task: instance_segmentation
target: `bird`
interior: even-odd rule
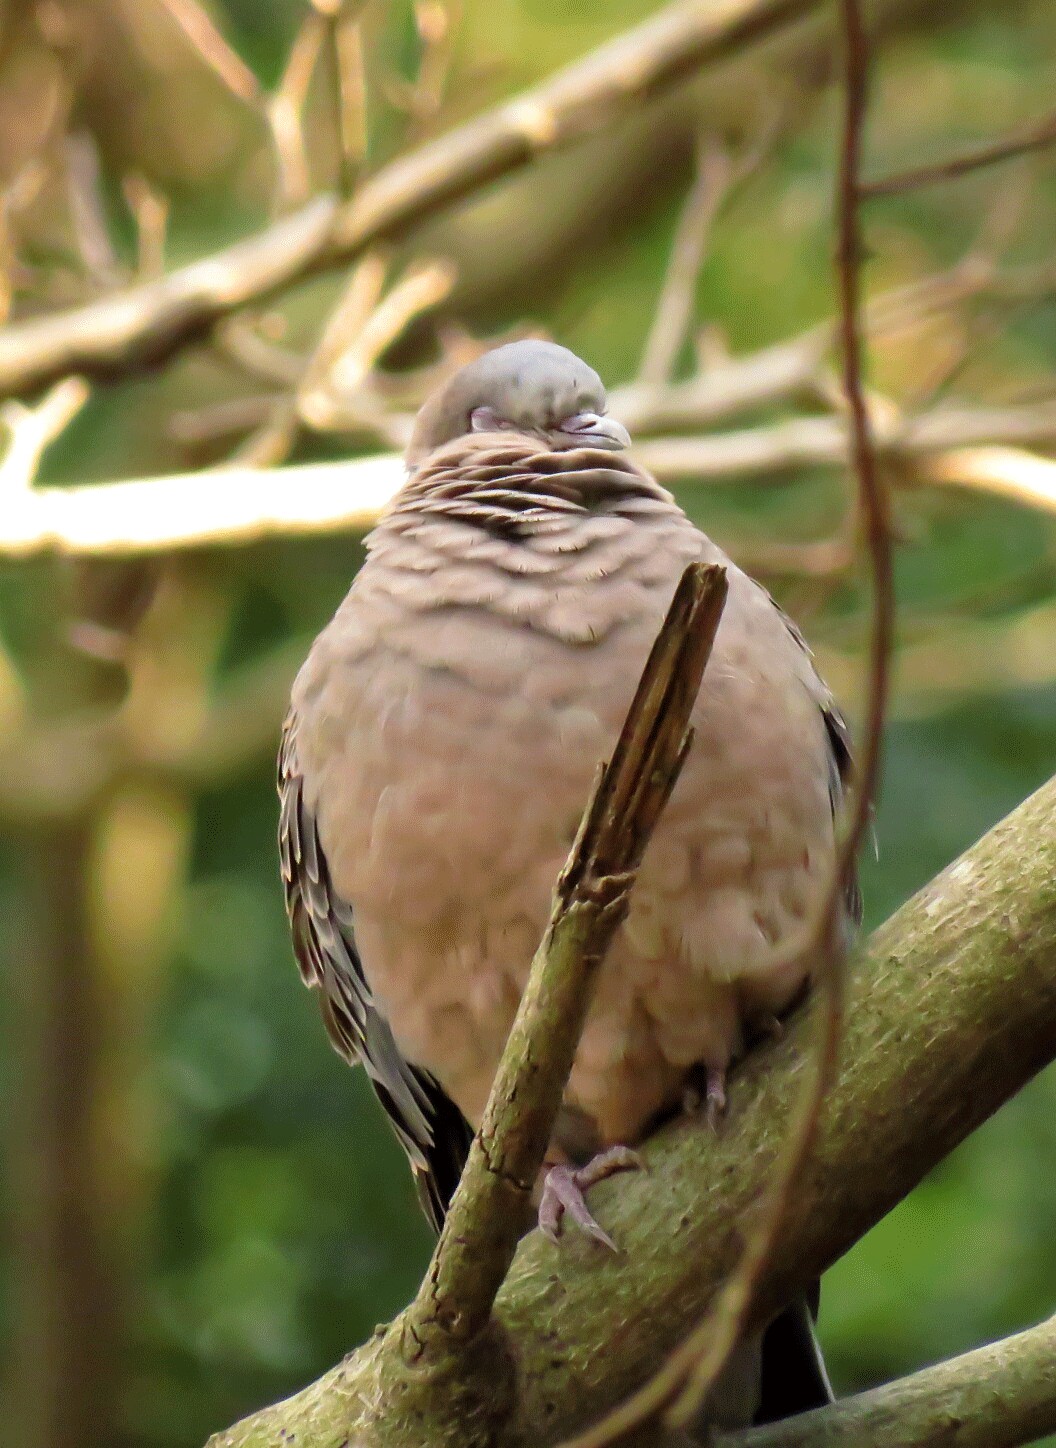
[[[793,948],[824,897],[836,861],[838,813],[854,767],[848,728],[798,629],[761,585],[742,572],[633,458],[628,431],[606,411],[606,390],[596,370],[557,342],[524,339],[486,351],[456,372],[420,407],[406,452],[406,481],[366,541],[366,557],[331,622],[321,631],[295,681],[278,757],[280,863],[296,958],[304,981],[317,990],[331,1041],[347,1062],[362,1064],[407,1154],[425,1213],[438,1231],[457,1183],[599,763],[609,755],[683,568],[697,560],[726,568],[729,593],[692,721],[694,737],[685,765],[643,858],[627,915],[603,963],[550,1145],[538,1200],[539,1225],[556,1237],[566,1216],[611,1247],[582,1194],[599,1176],[635,1165],[635,1150],[664,1115],[698,1103],[715,1125],[726,1108],[726,1075],[756,1025],[782,1016],[808,987],[809,966]],[[784,1310],[751,1349],[757,1365],[752,1411],[758,1422],[831,1399],[805,1298]],[[838,949],[848,949],[862,909],[853,878],[842,899]]]

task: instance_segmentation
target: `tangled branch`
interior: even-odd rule
[[[79,308],[11,325],[0,332],[0,394],[24,393],[73,372],[114,377],[167,357],[186,341],[206,335],[220,319],[315,272],[343,264],[379,240],[390,237],[545,154],[602,130],[633,107],[656,97],[704,65],[761,40],[817,7],[819,0],[727,0],[719,7],[681,0],[511,100],[395,160],[360,186],[348,202],[322,195],[252,237],[157,280],[134,285]]]

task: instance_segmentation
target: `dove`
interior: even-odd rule
[[[609,756],[682,570],[696,560],[726,568],[729,593],[693,718],[693,746],[641,864],[627,917],[599,969],[593,999],[552,1137],[538,1202],[539,1225],[556,1236],[566,1216],[611,1247],[583,1197],[593,1180],[635,1164],[634,1150],[664,1116],[697,1102],[714,1124],[726,1108],[726,1075],[757,1024],[779,1018],[808,987],[809,964],[794,947],[820,906],[837,857],[836,819],[853,764],[847,727],[796,626],[633,459],[628,432],[606,413],[606,391],[596,371],[554,342],[521,340],[486,352],[455,373],[420,409],[407,451],[406,482],[366,541],[366,558],[333,619],[320,633],[294,683],[279,759],[281,866],[296,956],[305,982],[317,990],[331,1041],[349,1062],[362,1064],[408,1156],[425,1212],[439,1231],[486,1098],[599,763]],[[830,1398],[805,1299],[790,1306],[748,1350],[753,1362],[752,1412],[762,1421]],[[856,883],[844,897],[839,949],[849,945],[861,911]]]

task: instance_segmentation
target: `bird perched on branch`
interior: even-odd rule
[[[367,541],[367,561],[297,677],[280,753],[281,859],[296,954],[305,981],[318,989],[331,1040],[348,1061],[363,1063],[409,1157],[424,1207],[437,1229],[454,1190],[550,909],[552,889],[575,834],[599,763],[611,750],[680,574],[693,559],[726,565],[730,591],[694,716],[695,742],[642,863],[628,916],[603,964],[555,1130],[538,1212],[552,1233],[565,1213],[606,1242],[581,1193],[603,1171],[623,1165],[653,1123],[696,1091],[713,1120],[725,1107],[725,1076],[752,1020],[781,1014],[804,988],[806,968],[790,948],[819,904],[834,862],[834,819],[851,763],[846,729],[799,633],[766,592],[736,567],[629,456],[627,431],[607,415],[599,376],[571,352],[550,342],[522,341],[497,348],[463,367],[421,408],[407,454],[408,481]],[[822,1397],[825,1376],[816,1355],[801,1372],[804,1404]],[[847,936],[860,911],[853,888],[846,897]],[[798,1317],[773,1328],[803,1337]]]

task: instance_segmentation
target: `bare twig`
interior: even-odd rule
[[[676,229],[666,276],[643,354],[638,381],[646,386],[656,386],[670,381],[692,320],[695,290],[710,231],[732,175],[730,159],[724,147],[713,138],[707,138],[700,143],[696,172]]]
[[[48,166],[41,156],[31,158],[0,191],[0,322],[7,323],[15,293],[18,262],[18,242],[16,221],[38,196],[48,175]]]
[[[717,433],[699,437],[672,437],[648,439],[636,445],[637,459],[663,482],[728,480],[737,476],[768,475],[777,482],[782,471],[804,467],[844,465],[849,457],[849,431],[846,419],[835,417],[800,417],[762,427]],[[945,405],[916,417],[904,417],[890,405],[872,419],[877,452],[892,460],[912,462],[954,448],[972,448],[998,443],[1046,443],[1056,437],[1056,400],[1050,399],[1031,404],[1003,407]]]
[[[267,98],[264,109],[270,127],[279,168],[279,200],[282,207],[291,207],[304,203],[311,190],[310,169],[304,134],[304,111],[312,79],[330,29],[329,21],[321,11],[313,7],[306,14],[293,43],[282,78],[274,94]]]
[[[878,777],[893,622],[892,562],[886,498],[879,481],[871,443],[869,413],[863,391],[859,310],[859,237],[857,183],[867,79],[866,41],[856,0],[841,0],[846,54],[845,115],[838,193],[838,275],[844,384],[851,425],[851,444],[874,576],[874,617],[867,734],[850,817],[839,844],[838,860],[818,917],[796,953],[810,962],[815,983],[819,1024],[812,1072],[797,1104],[796,1116],[759,1213],[749,1231],[740,1262],[711,1305],[707,1315],[644,1387],[565,1448],[606,1448],[661,1412],[668,1427],[681,1429],[696,1419],[745,1328],[766,1266],[790,1209],[793,1191],[816,1140],[824,1097],[835,1077],[844,1007],[844,975],[839,944],[842,916],[860,842],[867,827]]]
[[[643,386],[637,381],[613,390],[609,398],[610,409],[628,428],[634,436],[690,428],[706,428],[744,412],[778,402],[814,396],[831,341],[830,327],[816,327],[796,338],[767,347],[746,356],[728,358],[683,381],[669,382],[665,387]]]
[[[321,432],[365,425],[389,443],[406,441],[398,419],[385,415],[363,391],[381,355],[401,335],[413,319],[445,300],[455,280],[454,269],[446,262],[428,261],[412,264],[386,295],[380,295],[387,267],[384,258],[369,252],[357,267],[337,303],[313,352],[303,364],[294,394],[280,402],[258,430],[239,449],[232,461],[241,465],[273,466],[288,457],[303,426]]]
[[[145,281],[155,280],[163,275],[169,208],[168,199],[154,188],[144,176],[138,173],[131,173],[122,180],[122,190],[128,207],[135,221],[137,244],[136,275],[138,279]]]
[[[255,75],[222,35],[206,10],[194,0],[162,0],[163,5],[207,66],[237,99],[252,106],[258,105],[261,99],[261,89]]]
[[[98,151],[93,137],[87,131],[66,136],[63,148],[70,212],[79,253],[87,276],[98,285],[109,290],[124,280],[126,274],[115,253],[100,187],[100,165]]]
[[[716,216],[729,194],[756,171],[778,133],[781,115],[779,111],[763,126],[759,138],[739,156],[733,157],[715,137],[703,137],[699,142],[694,179],[680,215],[656,312],[646,343],[636,388],[647,396],[672,380],[680,352],[692,325],[696,286]],[[700,370],[705,378],[708,370],[701,362]]]
[[[721,357],[686,380],[646,387],[635,381],[610,393],[610,408],[635,435],[708,428],[742,413],[782,401],[831,399],[825,364],[835,339],[836,320],[814,324],[799,335],[740,357]],[[890,337],[918,328],[921,323],[971,302],[1012,307],[1051,294],[1056,286],[1056,272],[1050,263],[999,270],[994,254],[996,239],[989,218],[983,232],[964,256],[949,269],[879,294],[867,302],[864,316],[870,338]],[[807,418],[791,421],[786,445],[793,454],[802,446],[812,457],[826,430],[835,425],[828,420]],[[761,432],[703,440],[701,458],[704,471],[725,469],[725,439],[763,437]],[[757,455],[749,446],[747,466],[753,470],[752,455],[760,458],[759,467],[783,467],[781,433],[773,433],[774,451],[764,445]],[[991,409],[972,408],[984,429],[997,420]],[[949,425],[957,427],[967,424],[966,409],[953,409]],[[1026,414],[1006,419],[1013,427],[1031,425]],[[880,424],[876,443],[883,446],[890,440]],[[713,444],[721,450],[714,457],[709,450]],[[947,445],[935,436],[935,446]],[[1011,208],[1002,208],[1003,219]]]
[[[339,265],[380,239],[397,233],[488,183],[525,167],[542,155],[610,126],[615,118],[658,96],[705,65],[757,43],[816,8],[820,0],[728,0],[720,7],[684,1],[670,6],[516,98],[468,122],[382,169],[344,205],[322,196],[250,238],[152,283],[136,285],[90,305],[9,327],[0,336],[0,393],[27,391],[71,372],[125,374],[147,359],[161,359],[246,304],[259,302],[308,273]]]
[[[440,117],[448,76],[453,58],[460,7],[454,0],[415,0],[414,13],[421,50],[417,73],[411,82],[401,82],[393,97],[396,104],[407,112],[410,119],[407,141],[418,142],[434,130]]]
[[[320,197],[253,237],[154,281],[139,283],[81,307],[7,327],[0,334],[0,393],[24,392],[76,371],[113,375],[126,374],[148,361],[164,357],[188,337],[205,334],[215,322],[302,276],[328,252],[337,205],[332,197]]]
[[[465,1343],[484,1327],[524,1229],[527,1208],[551,1135],[590,1002],[596,971],[625,915],[637,870],[651,834],[679,775],[692,740],[689,721],[727,595],[726,573],[721,567],[693,564],[685,571],[651,653],[612,756],[600,774],[567,863],[557,883],[550,921],[536,956],[470,1154],[423,1285],[403,1321],[405,1351],[414,1359],[436,1332]]]
[[[8,434],[7,448],[0,463],[0,518],[16,513],[28,498],[45,449],[61,434],[88,400],[90,390],[86,382],[78,377],[70,377],[55,385],[35,407],[27,407],[13,399],[0,406],[0,420]]]
[[[1025,127],[1019,127],[1006,135],[933,164],[867,180],[860,186],[860,194],[865,200],[889,196],[959,178],[979,169],[1024,156],[1056,144],[1056,111]]]
[[[849,415],[851,452],[872,573],[873,607],[865,736],[834,875],[817,923],[802,954],[811,962],[818,1003],[819,1023],[813,1071],[798,1103],[797,1116],[777,1169],[768,1200],[749,1237],[741,1264],[701,1329],[697,1342],[698,1358],[688,1374],[688,1382],[666,1417],[671,1426],[686,1426],[697,1415],[744,1329],[765,1266],[789,1213],[792,1195],[816,1142],[823,1103],[836,1075],[845,997],[841,918],[854,877],[856,858],[871,817],[879,781],[894,625],[893,560],[888,497],[879,475],[871,434],[870,410],[864,393],[860,266],[862,247],[859,217],[859,173],[868,84],[868,48],[859,0],[840,0],[844,50],[844,119],[837,198],[837,277],[844,392]]]
[[[329,366],[332,387],[350,396],[362,387],[384,353],[403,333],[414,319],[442,303],[450,293],[456,278],[453,264],[440,260],[427,260],[412,265],[373,310],[349,342],[333,348],[333,359]]]
[[[185,409],[174,413],[169,417],[167,428],[169,436],[179,444],[190,447],[198,446],[249,432],[263,425],[287,400],[284,393],[259,393],[243,397],[234,397],[193,409]]]
[[[303,371],[304,359],[298,352],[280,345],[274,338],[263,336],[259,319],[241,313],[223,320],[213,329],[212,346],[222,358],[256,381],[287,387],[295,387]]]
[[[921,480],[995,494],[1024,505],[1056,512],[1056,460],[1040,457],[1016,448],[991,446],[953,450],[939,454],[925,463],[920,475]]]
[[[363,166],[368,150],[367,89],[362,27],[358,12],[346,13],[346,7],[338,4],[328,18],[335,76],[336,129],[340,154],[340,189],[343,195],[348,195]]]
[[[955,1424],[956,1448],[1018,1448],[1056,1430],[1056,1316],[1032,1328],[868,1392],[844,1399],[832,1405],[776,1424],[718,1438],[714,1448],[859,1448],[863,1445],[882,1442],[885,1448],[943,1448],[951,1443],[951,1425]]]

